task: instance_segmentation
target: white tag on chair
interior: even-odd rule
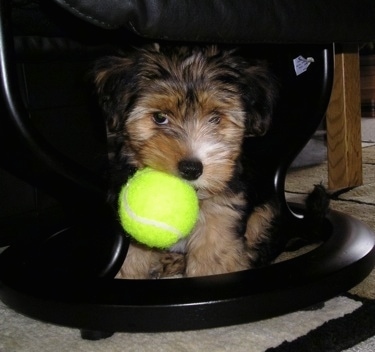
[[[293,60],[294,68],[297,76],[305,72],[308,68],[310,64],[314,62],[314,58],[311,57],[305,58],[301,55],[299,56]]]

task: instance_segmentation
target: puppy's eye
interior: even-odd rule
[[[221,116],[218,114],[216,114],[212,116],[208,121],[213,124],[219,124],[221,120]]]
[[[167,115],[163,113],[158,112],[153,114],[153,121],[158,125],[165,125],[169,123],[169,120]]]

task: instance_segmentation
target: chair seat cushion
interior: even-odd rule
[[[143,37],[154,39],[219,42],[228,43],[309,43],[346,42],[367,42],[375,40],[375,0],[223,0],[122,0],[108,0],[104,1],[90,0],[54,0],[59,4],[76,15],[98,26],[106,28],[125,28]]]

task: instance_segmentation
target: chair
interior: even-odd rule
[[[318,127],[327,110],[334,79],[335,43],[358,43],[374,40],[375,3],[371,0],[294,1],[282,2],[263,0],[222,2],[218,1],[192,0],[105,2],[89,0],[52,1],[24,7],[15,1],[0,0],[0,28],[1,116],[0,121],[1,167],[54,197],[65,214],[33,228],[32,234],[22,236],[0,255],[0,299],[13,309],[35,318],[80,329],[83,338],[94,339],[110,336],[114,331],[169,331],[199,329],[247,322],[283,314],[323,301],[348,289],[366,277],[375,265],[375,235],[366,225],[348,215],[333,211],[327,217],[324,230],[328,239],[315,250],[293,259],[267,267],[228,274],[205,277],[164,280],[113,280],[126,255],[128,245],[104,199],[104,187],[100,175],[101,160],[86,151],[80,156],[82,138],[94,141],[95,155],[105,156],[104,123],[96,113],[89,95],[81,91],[75,92],[76,77],[84,78],[90,61],[123,45],[149,40],[165,40],[175,42],[216,42],[240,45],[251,55],[268,59],[281,84],[281,98],[275,114],[272,130],[264,137],[247,140],[243,152],[261,165],[269,186],[265,191],[275,193],[281,202],[285,228],[296,225],[303,227],[303,207],[285,202],[284,186],[286,173],[290,164]],[[57,115],[67,141],[75,137],[78,144],[68,151],[66,145],[48,137],[50,132],[42,122]],[[304,73],[297,76],[292,61],[300,55],[315,60]],[[67,114],[72,114],[74,128],[64,123]],[[92,115],[89,132],[81,120]],[[73,101],[77,104],[67,109],[65,100]],[[57,107],[51,108],[51,102],[57,99]]]

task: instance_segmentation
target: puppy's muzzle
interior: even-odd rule
[[[187,180],[192,181],[197,179],[202,175],[203,171],[203,166],[202,162],[196,159],[183,159],[185,160],[181,160],[178,164],[178,169],[181,177]]]

